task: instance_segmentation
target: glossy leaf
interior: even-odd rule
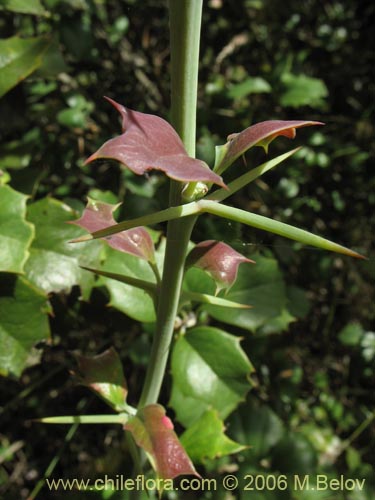
[[[273,120],[261,122],[251,126],[239,133],[231,134],[228,138],[228,142],[221,146],[216,146],[216,158],[214,171],[220,174],[234,162],[237,158],[245,153],[249,149],[255,146],[262,146],[267,153],[269,144],[278,136],[282,136],[293,139],[295,137],[297,128],[315,125],[322,125],[322,122],[295,120],[291,121]]]
[[[3,8],[5,10],[27,14],[42,15],[45,13],[45,9],[40,2],[40,0],[0,0],[0,12]]]
[[[272,258],[256,255],[256,266],[241,266],[238,275],[236,282],[227,294],[226,299],[238,302],[252,305],[252,309],[234,310],[227,309],[223,310],[219,307],[212,305],[203,305],[204,309],[208,311],[211,316],[218,320],[253,332],[257,331],[260,327],[264,327],[271,321],[278,320],[287,306],[286,288],[276,260]],[[189,286],[194,287],[193,281]]]
[[[216,410],[207,410],[192,426],[187,429],[181,437],[181,442],[194,463],[203,462],[207,459],[212,459],[230,454],[236,453],[246,449],[246,446],[237,443],[229,438],[225,434],[225,427],[223,421],[220,419]]]
[[[138,227],[127,231],[121,232],[111,237],[105,238],[105,241],[113,248],[122,252],[127,253],[152,262],[154,261],[154,246],[151,237],[146,229],[142,227]],[[89,199],[86,207],[82,215],[78,220],[70,221],[71,224],[74,224],[85,229],[91,233],[110,226],[113,226],[116,222],[113,217],[113,212],[118,208],[119,204],[114,205]]]
[[[0,187],[0,272],[21,273],[24,271],[24,266],[29,256],[29,248],[34,235],[34,227],[31,223],[26,221],[26,204],[27,196],[16,191],[10,187],[5,185]]]
[[[100,255],[104,248],[102,244],[79,246],[69,244],[69,240],[82,234],[82,229],[66,223],[77,217],[77,213],[71,208],[65,204],[52,198],[44,198],[28,206],[28,220],[35,225],[36,233],[30,249],[30,256],[25,266],[25,270],[29,280],[46,293],[63,291],[68,292],[74,285],[79,285],[84,297],[88,298],[95,279],[92,274],[80,268],[80,265],[95,267],[99,265]]]
[[[81,383],[89,387],[100,396],[111,406],[117,411],[123,410],[127,394],[127,388],[122,366],[121,361],[116,351],[112,347],[102,353],[93,357],[88,357],[80,355],[75,355],[78,365],[78,374]]]
[[[135,284],[121,282],[113,277],[108,277],[102,276],[95,285],[100,286],[105,285],[108,289],[110,296],[110,300],[109,305],[119,310],[135,320],[143,322],[154,322],[156,318],[154,304],[150,294],[150,290],[143,289]],[[112,273],[125,276],[146,282],[156,284],[155,276],[147,262],[132,255],[119,252],[107,247],[104,254],[103,262],[101,266],[95,266],[98,270],[102,270],[105,273]],[[156,257],[158,261],[162,258],[162,254],[163,248],[159,248]]]
[[[51,310],[46,295],[35,287],[24,278],[8,274],[2,274],[0,280],[0,374],[19,377],[26,366],[38,362],[39,358],[32,350],[33,346],[38,342],[49,338],[49,327],[48,314]]]
[[[126,431],[131,432],[136,442],[145,452],[158,476],[163,479],[172,479],[180,475],[192,475],[199,476],[174,431],[174,427],[171,421],[166,415],[165,409],[161,406],[156,404],[152,404],[145,407],[139,411],[136,416],[129,419],[125,426]]]
[[[162,171],[170,178],[183,182],[198,181],[214,183],[224,186],[221,177],[211,171],[203,161],[189,157],[180,138],[171,125],[160,117],[131,110],[108,98],[108,100],[122,116],[122,124],[123,134],[106,142],[100,149],[89,158],[87,162],[99,159],[112,159],[118,161],[136,174],[141,175],[153,169]]]
[[[216,328],[208,327],[198,327],[187,331],[187,333],[179,338],[175,344],[172,356],[172,365],[173,383],[170,404],[176,412],[176,417],[186,428],[198,420],[208,409],[213,408],[217,410],[220,418],[225,419],[244,398],[251,386],[248,377],[253,367],[240,346],[240,339]]]
[[[230,288],[236,280],[239,265],[244,262],[251,263],[255,262],[243,256],[225,243],[212,240],[208,240],[199,243],[192,249],[187,258],[187,266],[194,266],[202,269],[208,273],[214,280],[217,286],[217,292],[225,288]]]
[[[2,96],[41,66],[43,61],[44,56],[52,41],[47,37],[39,37],[23,39],[16,36],[6,39],[0,40],[0,52],[1,56],[0,63],[0,97]]]

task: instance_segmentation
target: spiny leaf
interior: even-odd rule
[[[173,383],[170,404],[176,412],[176,417],[185,427],[189,427],[200,418],[203,413],[212,408],[216,409],[222,419],[226,418],[244,398],[251,387],[249,376],[253,368],[245,353],[240,346],[240,339],[219,329],[205,326],[201,326],[188,330],[185,335],[180,336],[174,346],[171,363],[173,378]]]
[[[180,475],[192,475],[199,476],[174,431],[174,427],[171,421],[166,415],[165,409],[161,405],[155,404],[151,404],[138,411],[137,415],[129,419],[124,428],[131,432],[136,442],[145,452],[158,476],[163,479],[172,479]]]
[[[123,134],[108,141],[95,153],[89,157],[86,163],[99,159],[113,159],[118,161],[136,174],[141,175],[152,169],[163,171],[169,177],[175,180],[184,182],[197,181],[214,183],[225,186],[220,176],[211,171],[203,161],[189,157],[180,138],[171,125],[160,117],[131,110],[108,98],[107,99],[122,116],[122,124]]]
[[[40,341],[46,341],[49,337],[49,323],[47,314],[52,312],[46,295],[23,277],[18,277],[9,273],[0,274],[0,375],[19,377],[26,366],[36,363],[39,359],[36,353],[32,351],[33,346]]]
[[[195,462],[203,462],[207,459],[212,459],[234,453],[237,453],[247,448],[247,446],[242,445],[232,440],[225,435],[225,427],[216,410],[210,409],[203,414],[197,422],[187,429],[181,437],[181,441],[191,458]]]
[[[241,132],[229,135],[227,144],[216,147],[216,158],[214,171],[220,174],[227,168],[240,156],[253,146],[262,146],[267,153],[269,144],[278,136],[284,136],[292,139],[295,137],[297,128],[316,125],[324,125],[320,122],[296,120],[290,121],[273,120],[258,123],[247,128]]]
[[[154,246],[150,235],[146,229],[142,227],[138,227],[119,233],[114,236],[105,238],[105,241],[113,248],[122,252],[131,254],[146,260],[154,262]],[[68,222],[85,229],[91,233],[114,225],[116,222],[113,217],[113,212],[118,208],[119,204],[114,205],[99,201],[94,200],[89,198],[87,205],[81,217],[77,220]]]
[[[205,270],[214,280],[217,286],[216,293],[225,288],[230,288],[236,280],[239,265],[243,262],[253,263],[255,262],[243,256],[225,243],[212,240],[208,240],[199,243],[192,249],[187,258],[187,266],[194,266]]]
[[[75,355],[78,365],[78,376],[82,384],[86,385],[98,394],[111,406],[118,411],[123,410],[127,394],[127,387],[123,372],[121,361],[118,355],[114,349],[110,348],[102,353],[93,357],[88,357],[80,355]]]
[[[82,229],[66,223],[77,217],[77,212],[67,205],[53,198],[46,197],[28,205],[27,219],[35,225],[35,235],[30,248],[30,256],[25,265],[25,271],[28,278],[35,286],[47,293],[69,292],[73,286],[79,285],[84,299],[88,299],[94,284],[94,277],[89,273],[80,269],[78,265],[95,266],[99,265],[103,249],[103,244],[87,245],[82,248],[72,246],[67,241],[82,234]]]

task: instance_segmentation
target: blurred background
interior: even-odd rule
[[[198,107],[198,156],[213,165],[215,144],[225,144],[227,136],[257,122],[270,119],[305,119],[325,122],[324,127],[299,130],[295,140],[279,139],[270,146],[269,158],[302,144],[301,152],[230,199],[233,205],[301,227],[355,249],[370,259],[363,262],[307,248],[275,236],[209,217],[201,220],[193,235],[194,242],[208,237],[223,240],[256,261],[259,255],[277,260],[274,280],[284,280],[289,314],[250,326],[247,333],[233,321],[228,331],[244,338],[243,346],[256,369],[248,401],[226,422],[229,436],[253,447],[239,455],[206,461],[199,470],[204,477],[219,477],[223,471],[301,473],[324,472],[367,480],[368,489],[364,492],[299,495],[298,499],[374,500],[375,427],[373,423],[375,398],[374,257],[375,180],[371,162],[374,152],[374,3],[370,1],[272,0],[204,1]],[[82,164],[105,140],[121,132],[117,114],[102,97],[107,95],[128,107],[169,119],[169,77],[168,20],[166,3],[154,0],[50,0],[32,1],[0,0],[0,137],[0,183],[28,196],[28,204],[51,197],[80,212],[88,196],[113,203],[123,201],[120,217],[132,217],[163,208],[169,183],[157,173],[137,178],[114,164]],[[0,493],[5,500],[35,498],[37,481],[53,471],[53,477],[92,477],[124,473],[130,470],[121,429],[103,426],[71,428],[31,423],[31,419],[54,414],[105,413],[105,405],[74,383],[69,374],[71,362],[68,352],[95,353],[113,344],[123,358],[129,386],[137,393],[144,374],[150,342],[150,326],[140,324],[124,312],[106,287],[98,286],[82,301],[77,285],[67,290],[54,290],[49,295],[51,340],[37,344],[35,358],[22,373],[1,377]],[[14,36],[27,41],[23,47],[19,40],[11,46],[24,65],[20,84],[7,87],[1,79],[9,53],[4,41]],[[233,176],[265,161],[260,147],[228,172]],[[127,498],[125,492],[61,492],[62,498]],[[260,492],[256,500],[295,499],[291,492]],[[205,492],[201,498],[232,498],[221,493]],[[38,498],[60,498],[44,488]],[[169,391],[167,382],[163,403],[168,404]],[[237,498],[252,498],[245,491]],[[211,324],[221,324],[219,316]]]

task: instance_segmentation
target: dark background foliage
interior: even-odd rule
[[[253,123],[269,119],[313,119],[327,123],[323,128],[299,131],[296,143],[307,145],[298,155],[230,200],[233,204],[307,229],[348,246],[369,257],[365,263],[305,248],[270,235],[208,218],[201,222],[194,233],[194,242],[209,235],[226,241],[248,256],[258,253],[276,256],[288,284],[306,289],[309,305],[307,314],[280,334],[245,334],[243,345],[256,369],[252,393],[253,425],[247,435],[250,443],[261,441],[263,445],[231,459],[208,461],[204,474],[214,475],[235,465],[241,470],[295,472],[302,462],[302,471],[316,471],[317,463],[325,460],[330,471],[371,480],[375,443],[374,426],[369,426],[337,457],[335,436],[345,442],[374,411],[375,342],[374,337],[374,266],[372,240],[374,232],[375,183],[370,160],[374,153],[373,2],[332,1],[212,0],[204,3],[198,109],[198,154],[212,165],[214,145],[224,143],[227,135],[239,131]],[[50,15],[37,17],[3,10],[0,20],[0,37],[52,35],[61,54],[5,95],[0,102],[0,168],[11,175],[11,186],[37,201],[48,194],[80,210],[88,193],[123,201],[122,216],[129,217],[163,208],[168,183],[161,176],[150,174],[147,179],[132,177],[116,165],[98,164],[84,166],[82,161],[107,139],[120,131],[117,116],[102,96],[107,95],[131,108],[169,118],[168,23],[165,2],[125,0],[43,0]],[[89,302],[78,300],[79,292],[52,294],[51,343],[40,345],[41,362],[25,371],[20,379],[1,379],[0,483],[3,499],[26,498],[52,461],[56,459],[55,477],[92,477],[106,473],[112,475],[131,471],[121,430],[104,426],[82,426],[70,437],[65,426],[48,427],[32,423],[30,419],[57,414],[106,412],[105,405],[74,384],[68,372],[72,364],[69,352],[96,353],[113,344],[122,357],[129,386],[137,393],[143,378],[150,340],[148,331],[115,309],[106,307],[108,296],[96,287]],[[237,163],[237,172],[264,161],[260,149]],[[228,432],[239,440],[238,426],[251,417],[240,412],[229,420]],[[269,148],[273,156],[290,146],[283,138]],[[266,440],[276,432],[282,437],[276,446]],[[168,403],[169,383],[167,379],[161,401]],[[352,500],[373,497],[335,496]],[[40,498],[53,498],[45,488]],[[76,498],[72,492],[63,494],[61,498]],[[305,436],[316,436],[314,447]],[[256,428],[257,419],[264,423],[263,430]],[[126,498],[120,491],[110,498]],[[243,332],[234,328],[232,332],[244,336]],[[98,493],[89,497],[107,498]]]

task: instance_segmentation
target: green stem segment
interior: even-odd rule
[[[199,49],[202,7],[203,0],[169,0],[171,62],[171,118],[172,124],[184,143],[186,150],[190,156],[195,157],[197,88],[199,59]],[[180,219],[172,220],[168,223],[166,248],[163,273],[158,304],[156,331],[145,381],[139,404],[140,407],[157,402],[165,372],[174,328],[174,324],[180,298],[186,252],[196,217],[187,217]],[[184,185],[172,180],[170,191],[170,206],[179,205],[182,200],[181,195]]]

